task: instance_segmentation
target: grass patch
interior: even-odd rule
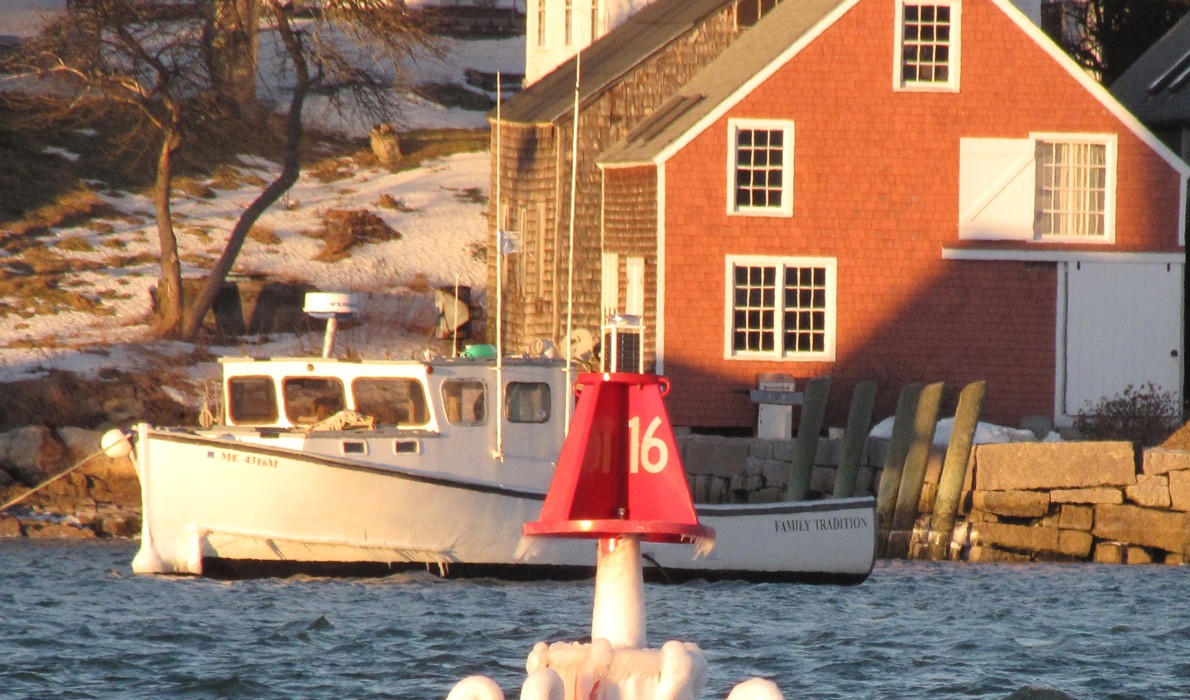
[[[210,186],[215,189],[228,191],[239,189],[246,186],[263,187],[267,184],[264,179],[254,174],[248,173],[228,164],[222,164],[215,169]]]
[[[266,245],[277,245],[283,242],[272,227],[258,223],[251,228],[248,234],[248,238],[259,243]]]
[[[349,178],[355,174],[358,166],[349,158],[336,156],[321,159],[313,163],[305,169],[308,175],[325,184]]]
[[[375,203],[378,207],[397,211],[403,213],[412,213],[417,210],[407,205],[402,199],[398,199],[389,194],[382,194]]]
[[[204,182],[201,182],[193,177],[183,176],[174,179],[173,184],[174,190],[197,199],[212,199],[217,196],[213,188]]]
[[[427,161],[442,158],[460,153],[470,153],[484,151],[489,148],[490,138],[488,129],[469,130],[465,129],[437,129],[433,130],[414,130],[400,135],[403,155],[399,170],[409,170],[419,167]]]
[[[468,203],[486,205],[488,201],[487,196],[478,188],[473,187],[460,189],[452,188],[442,188],[454,193],[454,197],[461,202]]]
[[[79,236],[73,236],[61,240],[55,247],[60,250],[72,252],[83,253],[94,252],[95,248],[85,237]]]
[[[350,249],[366,243],[375,243],[401,239],[401,234],[392,228],[377,215],[364,209],[355,210],[331,210],[324,213],[322,230],[319,236],[323,242],[323,248],[313,259],[322,262],[332,262],[348,257]]]

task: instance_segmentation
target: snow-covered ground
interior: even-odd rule
[[[489,165],[487,152],[454,155],[402,173],[345,164],[346,177],[325,183],[306,172],[288,195],[261,218],[257,227],[273,234],[247,240],[233,272],[308,283],[322,290],[360,293],[364,324],[339,336],[353,351],[374,356],[403,357],[420,352],[435,318],[433,287],[458,284],[470,286],[481,299],[486,282],[484,263],[475,253],[485,239]],[[54,230],[42,246],[55,255],[100,269],[68,275],[61,286],[101,302],[101,314],[67,311],[24,318],[9,316],[0,323],[0,381],[36,376],[53,367],[89,373],[110,366],[137,366],[150,362],[166,366],[192,349],[181,343],[146,343],[151,289],[157,282],[157,237],[149,193],[111,192],[98,182],[92,186],[121,215]],[[198,198],[176,191],[173,204],[185,275],[197,276],[216,259],[238,214],[260,191],[259,183]],[[444,40],[445,57],[421,56],[409,66],[414,83],[462,83],[465,68],[516,71],[523,62],[523,37],[489,40]],[[400,239],[353,248],[346,259],[332,263],[315,261],[322,241],[306,234],[319,229],[326,210],[368,209],[401,234]],[[401,129],[486,127],[485,113],[445,107],[407,94],[402,109]],[[0,34],[28,34],[35,31],[41,14],[65,4],[58,0],[3,0],[0,4]],[[317,339],[274,337],[232,348],[209,348],[214,354],[265,354],[317,347]],[[346,122],[316,100],[306,110],[312,124],[354,135],[366,134],[370,124]],[[270,180],[279,168],[277,164],[245,157],[238,168],[245,176]],[[67,149],[51,146],[46,152],[67,160],[77,157]],[[368,329],[368,319],[384,322],[385,336]],[[262,87],[275,84],[263,58]],[[381,204],[382,197],[400,204],[396,209]]]

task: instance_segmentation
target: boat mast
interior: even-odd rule
[[[572,127],[571,171],[570,194],[569,235],[567,277],[567,308],[565,356],[566,360],[566,385],[568,389],[573,385],[572,377],[573,313],[573,288],[575,225],[575,216],[576,206],[575,197],[577,185],[579,108],[580,103],[581,63],[581,47],[576,53],[576,74],[574,96],[574,111]],[[564,429],[568,431],[572,410],[572,401],[568,399],[565,403],[565,416]]]
[[[495,192],[496,224],[496,383],[496,439],[492,457],[503,462],[503,356],[502,333],[503,270],[505,238],[501,193],[502,117],[501,113],[502,99],[502,74],[497,70],[496,75],[496,173]]]

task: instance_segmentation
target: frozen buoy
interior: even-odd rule
[[[503,692],[497,684],[490,678],[476,675],[464,678],[455,685],[447,696],[446,700],[504,700]]]
[[[758,678],[752,678],[737,685],[733,688],[728,696],[727,700],[784,700],[784,696],[776,685],[770,680]]]
[[[132,445],[128,434],[120,428],[115,428],[104,433],[100,440],[100,446],[105,455],[113,459],[120,459],[128,457],[132,450]]]

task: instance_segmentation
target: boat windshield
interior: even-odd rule
[[[277,421],[278,415],[275,386],[270,376],[244,376],[231,378],[228,382],[228,405],[230,422],[237,425],[272,424]]]
[[[311,425],[328,418],[346,407],[343,384],[339,379],[331,377],[286,377],[282,383],[282,390],[286,415],[289,420],[296,425]]]
[[[351,383],[356,411],[374,418],[376,425],[401,426],[423,426],[429,422],[429,412],[423,385],[415,379],[403,378],[357,378]]]

